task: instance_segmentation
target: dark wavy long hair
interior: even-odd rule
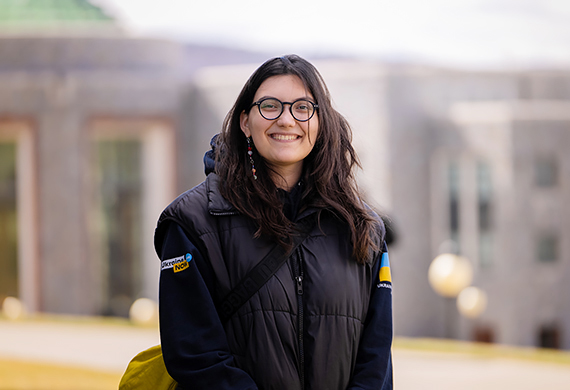
[[[353,249],[353,259],[364,264],[379,247],[378,235],[379,231],[378,222],[362,202],[352,170],[360,165],[351,143],[352,133],[347,120],[332,107],[329,91],[322,77],[312,64],[295,54],[269,59],[253,73],[241,91],[234,105],[225,118],[221,135],[217,139],[216,172],[220,177],[220,193],[241,212],[254,220],[258,227],[256,236],[266,235],[287,248],[291,245],[291,236],[295,231],[294,225],[286,218],[275,184],[271,178],[271,169],[253,147],[253,153],[258,179],[254,181],[248,156],[246,138],[240,127],[240,114],[248,110],[260,85],[268,78],[280,75],[293,75],[299,77],[318,105],[319,127],[313,150],[304,160],[302,178],[304,188],[301,201],[302,207],[314,207],[331,210],[338,218],[346,222],[350,230]]]

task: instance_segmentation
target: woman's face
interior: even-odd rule
[[[311,152],[317,137],[319,124],[317,111],[309,121],[301,122],[293,117],[290,110],[290,105],[286,104],[280,117],[273,120],[264,119],[257,106],[252,107],[250,111],[242,113],[240,119],[241,129],[247,137],[252,137],[255,147],[258,152],[277,173],[286,175],[296,172],[301,173],[304,158]],[[281,75],[268,78],[259,87],[254,97],[254,103],[266,98],[275,98],[283,102],[294,102],[300,99],[305,99],[316,103],[313,97],[306,89],[299,77],[292,75]]]

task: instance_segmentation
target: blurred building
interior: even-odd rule
[[[395,290],[397,329],[403,334],[419,336],[427,334],[441,337],[449,321],[455,328],[455,336],[470,340],[491,341],[512,344],[570,348],[570,303],[565,297],[570,296],[570,238],[569,208],[566,203],[570,196],[570,155],[566,151],[570,144],[570,72],[552,71],[482,72],[464,72],[432,69],[400,70],[393,74],[389,98],[393,109],[390,114],[391,129],[390,144],[393,201],[390,210],[401,233],[393,262],[395,284],[401,283],[403,291]],[[475,269],[474,285],[488,292],[489,306],[478,320],[457,319],[455,311],[449,319],[443,300],[430,293],[425,277],[430,262],[437,254],[442,243],[449,238],[458,242],[461,254],[471,260]]]
[[[0,2],[0,271],[0,295],[17,295],[33,310],[62,313],[124,315],[132,300],[142,296],[156,298],[159,266],[151,243],[157,214],[178,194],[203,180],[202,156],[248,76],[267,57],[261,54],[188,46],[166,41],[129,37],[109,15],[85,1],[52,1],[41,11],[42,23],[25,13],[42,3],[14,1]],[[391,247],[396,335],[420,337],[444,337],[450,328],[455,338],[515,344],[570,348],[570,268],[570,153],[570,71],[476,72],[347,60],[314,60],[328,84],[336,107],[346,116],[353,128],[355,144],[364,167],[357,178],[370,203],[391,218],[396,240]],[[463,319],[432,291],[426,279],[429,265],[447,239],[453,239],[475,267],[474,285],[488,292],[488,309],[476,320]]]
[[[48,1],[12,1],[0,1],[0,96],[1,188],[0,295],[18,295],[32,311],[85,314],[125,314],[132,300],[148,287],[156,290],[156,265],[151,238],[157,215],[175,194],[175,123],[181,90],[180,73],[184,51],[180,45],[166,41],[128,37],[111,17],[87,1],[58,0]]]

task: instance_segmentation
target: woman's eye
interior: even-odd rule
[[[264,110],[276,110],[278,109],[278,105],[274,103],[270,102],[264,102],[261,104],[261,108]]]
[[[300,102],[296,104],[295,103],[294,109],[298,111],[309,111],[310,109],[310,105],[306,102]]]

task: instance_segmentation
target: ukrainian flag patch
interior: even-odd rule
[[[379,282],[381,283],[386,282],[390,282],[391,284],[391,275],[389,259],[387,251],[382,254],[380,269],[379,276]]]

